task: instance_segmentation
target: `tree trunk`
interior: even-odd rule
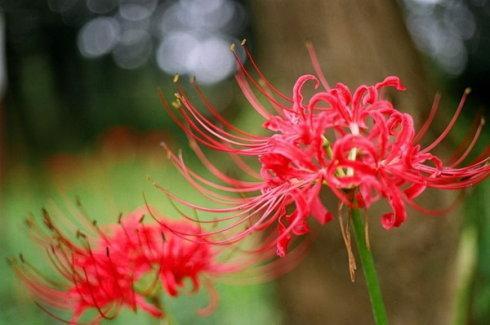
[[[275,0],[252,0],[251,4],[257,47],[255,52],[264,71],[283,89],[291,89],[293,83],[300,74],[313,73],[304,43],[309,40],[313,43],[330,85],[340,81],[354,88],[361,84],[371,84],[381,80],[388,75],[398,75],[408,89],[405,93],[390,93],[398,109],[414,114],[422,121],[428,112],[434,93],[428,84],[421,61],[406,29],[400,9],[394,0],[363,1],[343,0],[299,0],[295,1]],[[370,210],[370,239],[391,324],[446,324],[450,322],[454,291],[453,268],[456,252],[459,220],[455,216],[436,218],[421,216],[410,210],[409,219],[398,229],[386,231],[381,228],[379,218],[381,211]],[[357,274],[355,283],[350,283],[346,251],[336,219],[320,229],[314,245],[305,259],[293,272],[279,280],[279,296],[285,311],[284,324],[369,324],[373,322],[368,297],[361,269]],[[447,203],[445,197],[438,194],[429,197],[431,207],[439,207]]]

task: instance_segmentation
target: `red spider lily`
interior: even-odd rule
[[[445,138],[454,124],[463,107],[468,91],[463,96],[450,124],[436,140],[424,148],[417,142],[428,128],[424,128],[416,135],[412,117],[408,114],[399,112],[388,102],[376,99],[379,85],[390,84],[400,90],[404,90],[396,77],[387,77],[384,82],[373,87],[360,86],[351,98],[346,87],[343,98],[329,99],[331,105],[345,105],[349,114],[345,119],[338,116],[335,123],[342,123],[345,133],[337,137],[332,145],[331,163],[328,169],[327,184],[336,192],[337,196],[349,206],[355,204],[341,190],[356,188],[358,193],[355,197],[357,206],[368,207],[382,197],[388,201],[393,211],[382,216],[382,226],[387,229],[400,226],[406,218],[405,202],[418,208],[418,206],[413,200],[427,188],[446,189],[460,189],[474,185],[487,177],[490,170],[487,157],[477,160],[465,167],[457,167],[466,157],[475,143],[483,125],[481,122],[470,147],[452,164],[445,166],[442,160],[429,152]],[[355,99],[364,97],[365,104],[357,107]],[[360,118],[356,121],[351,120],[357,113]],[[430,124],[432,120],[427,120],[426,125]],[[439,106],[435,103],[434,110]]]
[[[334,87],[329,86],[320,68],[313,49],[308,47],[317,76],[305,75],[298,78],[290,96],[283,94],[265,78],[248,51],[244,48],[252,68],[246,68],[237,55],[238,70],[236,80],[248,102],[265,121],[262,127],[270,132],[266,135],[251,134],[235,126],[221,115],[195,83],[191,82],[207,113],[200,112],[181,86],[177,86],[176,100],[171,105],[161,96],[163,105],[170,116],[185,132],[196,155],[219,181],[211,181],[188,168],[180,155],[176,155],[165,146],[168,156],[192,186],[210,200],[223,206],[219,209],[201,206],[185,200],[160,187],[170,199],[198,211],[225,215],[211,222],[225,222],[224,228],[202,234],[210,236],[230,232],[225,240],[216,240],[215,244],[228,244],[240,240],[252,232],[277,227],[278,236],[271,236],[261,250],[275,245],[277,254],[283,256],[293,235],[302,235],[309,232],[307,221],[310,215],[322,225],[332,219],[332,215],[321,202],[320,193],[323,187],[335,194],[343,204],[365,208],[384,197],[393,210],[382,216],[382,226],[388,229],[399,226],[406,218],[406,203],[421,209],[413,200],[427,188],[459,189],[471,186],[487,177],[490,170],[487,151],[481,158],[464,167],[458,167],[470,152],[481,130],[482,122],[466,151],[447,167],[440,158],[430,153],[448,134],[460,114],[468,92],[465,93],[449,125],[435,141],[424,148],[418,143],[431,124],[438,106],[438,97],[429,117],[418,133],[415,133],[412,116],[397,110],[390,101],[382,96],[383,89],[387,87],[404,90],[398,77],[390,76],[373,86],[361,85],[352,94],[346,85],[339,83]],[[201,146],[229,155],[236,168],[256,180],[248,181],[233,177],[218,169],[206,156]],[[307,82],[313,82],[316,93],[306,101],[303,97],[303,88]],[[246,160],[254,159],[262,166],[256,171]],[[266,99],[264,104],[259,98]],[[192,218],[179,211],[187,218]]]
[[[44,212],[44,223],[50,234],[46,234],[31,219],[28,223],[36,240],[45,248],[51,262],[64,281],[51,281],[38,271],[21,256],[21,263],[13,262],[16,273],[30,291],[40,302],[39,306],[55,317],[45,306],[73,312],[69,324],[77,324],[86,310],[94,309],[98,313],[90,323],[97,323],[102,319],[111,319],[116,317],[121,307],[125,306],[134,310],[141,309],[155,317],[163,317],[164,313],[159,303],[158,294],[159,282],[170,296],[177,296],[186,278],[193,282],[193,291],[198,291],[203,275],[218,275],[226,270],[223,266],[215,263],[215,254],[209,244],[202,242],[191,242],[173,234],[168,227],[188,233],[199,234],[199,228],[187,222],[171,222],[159,217],[159,223],[149,225],[143,223],[144,215],[150,212],[145,206],[120,219],[118,223],[103,231],[94,223],[90,225],[96,235],[92,238],[78,231],[74,242],[56,226],[47,212]],[[216,304],[216,294],[205,278],[212,299],[208,307],[199,311],[203,314],[210,312]]]

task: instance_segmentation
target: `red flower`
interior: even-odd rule
[[[331,164],[328,168],[327,184],[345,204],[367,207],[381,198],[385,198],[392,207],[392,211],[382,216],[382,224],[384,228],[399,227],[406,217],[405,203],[418,207],[413,200],[428,187],[443,189],[461,189],[475,184],[487,177],[490,170],[487,157],[480,159],[465,167],[457,167],[466,157],[474,145],[483,125],[481,123],[470,146],[456,161],[448,166],[444,166],[442,160],[429,152],[442,141],[449,132],[461,111],[468,92],[465,93],[450,123],[440,136],[424,149],[417,142],[431,123],[431,119],[427,120],[425,126],[416,135],[412,117],[408,114],[399,112],[388,102],[381,99],[377,90],[387,85],[392,86],[399,90],[404,90],[397,77],[388,77],[383,82],[370,87],[364,86],[359,87],[351,98],[348,88],[340,84],[328,91],[343,95],[329,97],[317,94],[313,97],[323,97],[331,107],[337,107],[337,113],[330,111],[330,114],[335,115],[334,122],[327,128],[335,128],[337,136],[332,142]],[[343,191],[353,188],[357,190],[356,204]],[[433,117],[438,103],[436,102],[430,115]]]
[[[46,211],[44,215],[44,222],[50,232],[50,236],[45,236],[31,220],[29,224],[38,242],[45,248],[54,267],[65,282],[51,281],[39,273],[21,257],[22,263],[14,263],[16,272],[30,291],[45,305],[59,309],[66,309],[72,312],[70,323],[76,324],[87,309],[94,309],[99,313],[92,321],[97,324],[102,318],[113,319],[123,305],[134,310],[140,308],[155,317],[161,317],[165,314],[158,303],[158,286],[160,282],[170,296],[177,296],[185,278],[189,278],[193,282],[194,291],[198,290],[202,275],[217,275],[226,269],[214,262],[215,255],[210,246],[203,241],[195,242],[188,241],[170,231],[168,227],[196,235],[200,233],[199,227],[183,222],[173,223],[160,218],[158,223],[147,225],[143,223],[144,214],[150,213],[147,208],[140,208],[121,219],[107,231],[102,231],[95,223],[91,226],[96,235],[93,239],[77,230],[77,241],[72,241],[52,221]],[[143,277],[154,277],[150,284],[144,284]],[[210,307],[214,306],[216,298],[213,290]]]
[[[367,207],[384,197],[391,204],[392,211],[382,216],[382,224],[387,229],[401,224],[406,218],[405,203],[417,206],[413,199],[423,192],[425,188],[456,189],[471,186],[487,177],[490,169],[486,156],[465,167],[456,167],[464,160],[474,144],[481,129],[481,124],[469,148],[451,166],[444,166],[441,159],[429,152],[446,137],[461,112],[467,93],[463,97],[447,129],[431,144],[423,149],[417,142],[431,124],[437,104],[419,133],[415,133],[412,117],[397,110],[389,100],[383,98],[381,91],[387,87],[404,90],[398,77],[391,76],[372,86],[362,85],[353,93],[341,82],[331,89],[320,69],[315,54],[310,46],[310,53],[317,76],[304,74],[295,82],[291,98],[277,90],[263,75],[246,49],[252,71],[246,69],[237,56],[238,70],[236,81],[250,104],[265,121],[263,127],[271,133],[267,135],[255,135],[238,128],[221,116],[195,83],[191,82],[207,113],[202,113],[190,100],[182,87],[178,86],[173,108],[162,95],[162,101],[169,115],[185,132],[191,143],[191,147],[202,162],[220,182],[215,182],[205,178],[188,168],[181,157],[174,154],[166,147],[167,154],[191,185],[212,201],[220,204],[223,208],[207,208],[179,198],[166,189],[161,188],[170,198],[193,209],[225,215],[215,220],[226,222],[227,226],[208,235],[231,231],[237,227],[246,226],[244,230],[234,232],[224,240],[217,240],[217,244],[227,244],[240,240],[253,231],[268,229],[272,224],[277,227],[278,235],[264,245],[263,249],[276,244],[278,255],[283,256],[293,235],[303,235],[309,231],[307,221],[310,215],[322,225],[333,218],[319,198],[323,185],[345,204]],[[256,179],[251,181],[232,177],[219,170],[205,155],[200,145],[229,155],[237,170]],[[302,90],[307,82],[313,82],[314,90],[322,86],[307,102],[303,97]],[[259,162],[261,166],[258,173],[249,163],[250,159]],[[257,94],[267,100],[267,105],[260,103]],[[258,74],[259,81],[253,78],[252,73]]]

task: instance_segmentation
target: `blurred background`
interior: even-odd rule
[[[441,155],[451,156],[451,148],[460,143],[472,126],[477,115],[489,117],[490,97],[490,0],[376,0],[370,1],[310,0],[296,1],[274,0],[2,0],[0,6],[0,205],[2,223],[0,233],[1,257],[15,256],[21,251],[42,267],[45,262],[31,242],[22,222],[31,214],[39,218],[41,207],[68,214],[79,196],[91,216],[101,223],[114,222],[120,212],[128,212],[142,204],[144,192],[152,204],[175,215],[171,206],[148,180],[147,176],[162,184],[172,184],[172,191],[187,194],[186,184],[169,164],[159,144],[163,141],[186,152],[186,139],[161,109],[157,89],[172,97],[172,75],[193,76],[220,110],[234,122],[251,130],[260,130],[261,120],[247,106],[233,81],[235,62],[228,46],[245,38],[266,75],[287,93],[298,75],[312,72],[305,46],[307,39],[313,42],[330,83],[343,82],[352,87],[378,81],[390,74],[399,75],[408,87],[408,92],[392,97],[400,109],[415,114],[418,126],[426,117],[436,90],[442,92],[442,103],[433,134],[441,131],[451,116],[466,86],[473,90],[462,117]],[[371,223],[372,239],[392,324],[487,324],[490,320],[490,189],[487,182],[469,191],[462,206],[443,219],[421,216],[413,212],[405,227],[388,232],[381,230],[375,214]],[[180,324],[371,324],[369,304],[361,276],[354,285],[349,282],[346,254],[337,224],[332,222],[324,228],[307,258],[294,271],[276,282],[252,286],[219,285],[220,306],[216,313],[205,319],[195,317],[194,309],[206,303],[206,295],[165,300],[172,322]],[[49,324],[57,322],[36,307],[5,263],[0,268],[0,323]],[[150,319],[126,311],[115,323],[148,324]],[[433,205],[446,205],[452,198],[433,193],[428,200]],[[477,154],[488,142],[488,127],[480,138]],[[197,169],[201,168],[188,153],[189,163]]]

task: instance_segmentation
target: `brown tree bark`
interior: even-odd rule
[[[251,4],[257,47],[256,55],[267,75],[284,89],[290,89],[296,78],[301,74],[313,72],[304,44],[308,40],[312,41],[316,48],[320,62],[330,83],[343,82],[353,88],[361,84],[370,84],[381,80],[388,75],[398,75],[409,90],[393,95],[393,100],[402,111],[408,111],[423,119],[431,105],[433,92],[427,81],[421,61],[406,29],[400,9],[395,1],[387,0],[364,1],[346,0],[298,0],[294,1],[276,0],[252,0]],[[423,217],[410,210],[409,220],[398,229],[386,231],[381,228],[379,218],[380,212],[372,209],[369,216],[371,245],[374,252],[383,292],[391,324],[446,324],[450,323],[452,300],[454,295],[453,266],[455,260],[458,232],[458,220],[455,215],[442,218]],[[373,324],[367,292],[360,268],[355,283],[349,281],[346,250],[341,236],[338,221],[334,220],[320,229],[320,234],[307,257],[295,270],[279,281],[279,296],[285,311],[284,324]],[[448,200],[440,195],[433,195],[429,197],[431,207],[440,207]]]

